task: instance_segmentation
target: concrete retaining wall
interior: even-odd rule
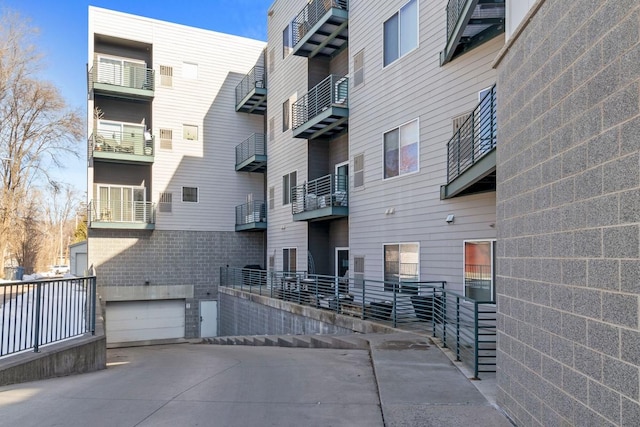
[[[221,287],[219,290],[220,336],[247,335],[258,335],[271,334],[275,335],[290,334],[346,334],[355,332],[362,333],[382,333],[397,332],[393,328],[352,317],[337,314],[330,311],[317,309],[267,297],[228,288]]]
[[[104,318],[100,315],[96,322],[96,331],[95,335],[88,334],[66,341],[42,347],[39,353],[30,352],[20,353],[0,359],[0,386],[26,382],[95,371],[106,368],[106,339],[104,331]]]

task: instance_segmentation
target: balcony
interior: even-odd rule
[[[88,73],[89,91],[95,94],[99,94],[122,98],[139,99],[150,99],[154,97],[154,70],[148,68],[143,64],[128,62],[125,60],[99,60],[94,62],[92,67]]]
[[[236,171],[255,172],[260,172],[262,173],[266,171],[267,161],[265,139],[265,135],[256,133],[248,138],[236,147]]]
[[[253,201],[235,207],[235,212],[236,220],[235,231],[259,231],[267,229],[266,214],[266,206],[264,201]]]
[[[91,200],[89,205],[90,223],[90,228],[97,229],[140,229],[153,230],[155,227],[155,204],[150,202],[127,200]]]
[[[348,0],[311,0],[296,17],[292,23],[293,55],[311,58],[315,56],[322,56],[329,57],[333,56],[347,46],[348,38]]]
[[[496,144],[497,138],[496,103],[496,89],[495,85],[487,93],[447,144],[447,184],[441,187],[441,200],[458,196],[496,190]]]
[[[348,216],[348,175],[335,175],[331,174],[294,187],[292,190],[292,212],[294,221],[310,221],[331,220]]]
[[[154,162],[154,137],[149,132],[98,130],[90,136],[88,143],[89,145],[89,158],[109,162],[135,164],[143,163],[149,164]]]
[[[267,91],[265,70],[263,66],[256,65],[252,69],[242,80],[236,87],[236,111],[263,115],[266,113],[267,101]]]
[[[444,65],[459,56],[492,39],[505,31],[505,0],[449,0],[446,10],[447,18],[447,42],[445,48],[440,55],[440,64]]]
[[[293,136],[297,138],[310,139],[321,138],[332,138],[347,130],[349,113],[348,104],[348,93],[349,81],[347,76],[341,77],[330,75],[322,81],[292,105],[292,120]]]

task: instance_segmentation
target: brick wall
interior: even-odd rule
[[[640,253],[640,5],[637,0],[578,1],[546,0],[498,64],[498,177],[497,200],[498,250],[498,404],[520,425],[640,425],[640,331],[639,327]]]
[[[197,337],[199,333],[199,301],[217,299],[220,266],[242,267],[248,264],[258,264],[264,266],[264,233],[208,232],[178,231],[90,230],[88,249],[89,265],[93,264],[97,271],[97,286],[143,286],[172,285],[189,285],[194,287],[194,298],[184,301],[191,306],[186,309],[185,332],[187,338]]]

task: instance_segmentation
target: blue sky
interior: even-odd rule
[[[206,29],[262,40],[266,40],[267,10],[274,0],[153,0],[119,0],[101,1],[65,0],[61,1],[41,0],[0,0],[0,8],[18,11],[22,17],[29,19],[32,27],[36,27],[41,31],[38,39],[41,53],[45,55],[44,59],[45,69],[43,77],[52,82],[60,89],[68,105],[82,111],[82,116],[86,117],[87,84],[86,79],[87,47],[87,25],[88,6],[90,5]],[[79,148],[81,160],[70,158],[66,169],[56,174],[60,180],[72,184],[81,191],[86,190],[86,141],[81,141]]]

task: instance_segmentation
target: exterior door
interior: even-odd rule
[[[336,191],[342,191],[346,192],[349,184],[348,179],[348,174],[349,166],[348,162],[344,162],[346,163],[337,164],[335,168],[336,180]]]
[[[210,337],[214,337],[218,335],[217,314],[217,301],[200,301],[200,338]]]
[[[349,248],[339,247],[336,250],[336,256],[335,275],[338,277],[344,277],[348,273],[349,267]]]

